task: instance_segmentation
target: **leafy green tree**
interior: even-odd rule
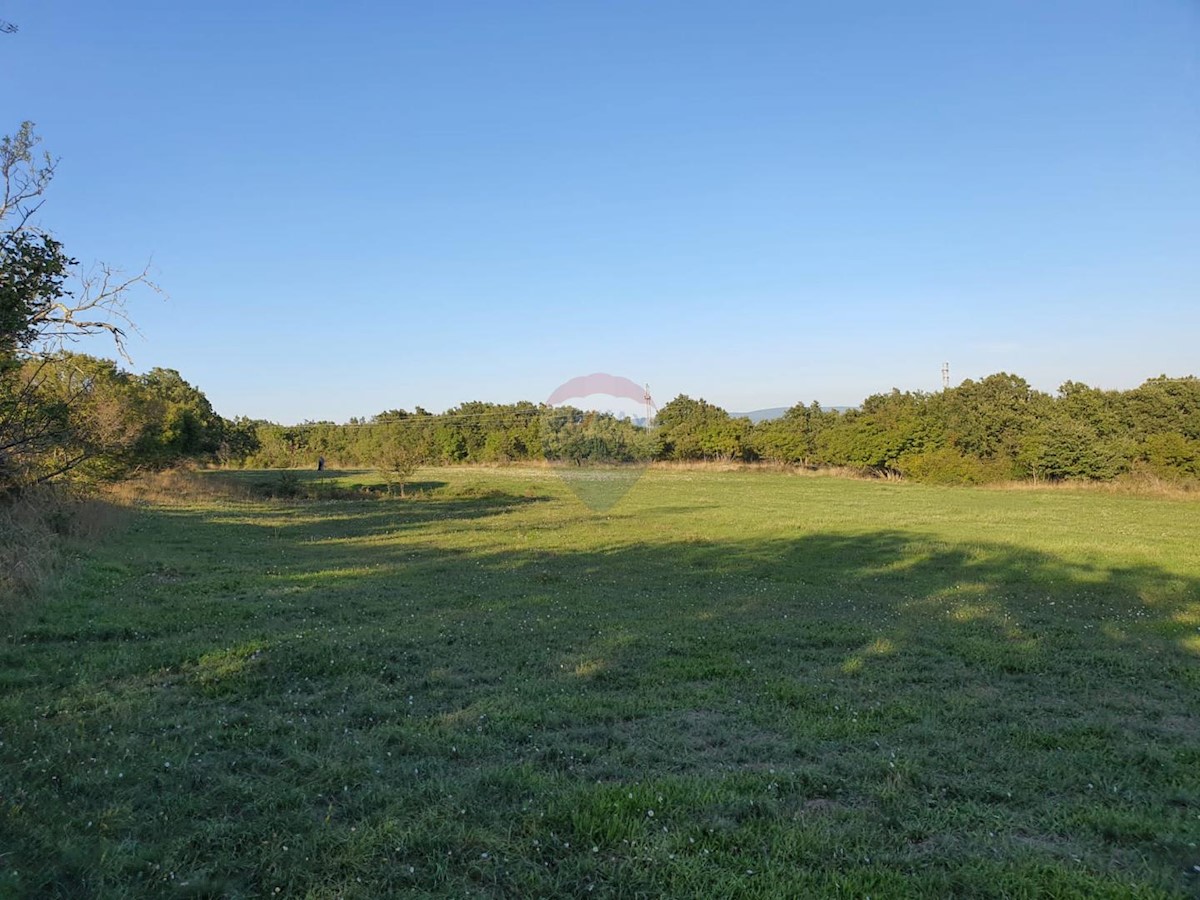
[[[841,413],[822,410],[818,403],[793,405],[780,419],[752,425],[701,399],[680,395],[661,408],[654,430],[608,414],[530,404],[467,403],[439,415],[395,409],[347,427],[317,422],[290,429],[264,424],[257,425],[257,463],[287,465],[299,454],[321,452],[358,464],[373,464],[396,434],[418,442],[424,459],[442,462],[504,462],[533,458],[588,463],[618,463],[650,459],[765,459],[794,464],[848,466],[877,474],[944,483],[976,483],[1020,477],[1039,479],[1112,479],[1134,466],[1173,478],[1200,477],[1196,461],[1200,438],[1200,381],[1194,378],[1154,378],[1130,392],[1105,391],[1067,381],[1055,397],[1035,390],[1020,376],[1000,373],[934,394],[894,391],[867,396],[860,407]]]
[[[647,429],[610,413],[588,412],[571,407],[548,408],[543,412],[541,440],[543,457],[552,461],[567,461],[580,465],[584,463],[607,465],[613,465],[648,461],[654,454],[657,444]]]
[[[1137,459],[1149,472],[1160,477],[1172,480],[1195,478],[1200,477],[1200,440],[1190,438],[1178,432],[1172,431],[1148,435],[1137,449]]]
[[[1069,479],[1100,480],[1111,479],[1127,468],[1127,457],[1122,453],[1119,441],[1102,438],[1094,426],[1070,417],[1065,410],[1060,409],[1041,419],[1024,433],[1017,460],[1024,470],[1022,474],[1037,480],[1045,479],[1054,480]]]
[[[793,464],[812,465],[817,461],[817,437],[830,421],[831,414],[824,412],[817,401],[807,405],[799,403],[788,409],[783,416],[777,419],[760,422],[751,428],[750,441],[755,455],[762,459]]]
[[[377,467],[386,479],[390,492],[394,492],[397,486],[401,497],[405,497],[404,490],[405,484],[409,481],[416,470],[425,460],[421,447],[414,441],[405,439],[404,435],[394,434],[388,442],[381,448],[377,461]]]
[[[940,421],[946,441],[964,454],[996,463],[1004,468],[1008,478],[1019,474],[1017,459],[1024,437],[1039,417],[1048,413],[1052,402],[1050,397],[1033,389],[1022,377],[998,372],[979,381],[967,380],[957,387],[941,393],[934,402],[935,415]]]
[[[25,415],[12,422],[7,463],[18,471],[6,473],[18,484],[35,484],[67,476],[86,483],[118,478],[152,461],[153,453],[148,450],[161,423],[161,408],[149,397],[138,379],[119,369],[114,362],[77,354],[58,354],[47,358],[26,360],[18,373],[26,391]]]
[[[680,460],[723,459],[728,460],[753,458],[754,453],[751,440],[751,422],[745,418],[734,419],[727,411],[702,399],[694,400],[686,395],[680,395],[661,407],[656,418],[662,458]]]
[[[1123,436],[1127,430],[1122,418],[1122,396],[1120,392],[1100,390],[1076,381],[1067,381],[1060,387],[1055,404],[1056,412],[1091,428],[1100,439],[1108,439]]]
[[[102,372],[59,391],[64,371],[89,365],[80,358],[54,357],[64,341],[96,333],[109,334],[122,354],[128,320],[123,309],[129,290],[138,284],[154,287],[144,271],[129,278],[104,265],[82,274],[59,242],[32,222],[55,172],[55,161],[35,151],[39,142],[31,123],[25,122],[14,135],[0,138],[0,492],[12,493],[29,484],[77,473],[85,461],[101,459],[95,448],[99,418],[114,422],[112,402],[100,400],[114,381]],[[72,291],[67,286],[71,280],[78,283]]]
[[[823,464],[873,470],[882,472],[889,468],[889,463],[894,463],[895,457],[880,427],[869,417],[856,410],[851,410],[841,415],[833,426],[824,430],[817,438],[817,454]]]
[[[232,420],[222,419],[220,428],[221,434],[216,456],[222,464],[227,464],[243,461],[260,449],[257,433],[258,422],[245,417],[238,417]]]
[[[173,369],[155,368],[139,378],[147,394],[161,405],[157,453],[165,461],[187,457],[194,457],[215,454],[222,444],[223,423],[203,393],[183,379],[179,372]]]
[[[995,476],[984,461],[963,453],[953,446],[937,446],[902,455],[896,460],[895,467],[907,478],[932,484],[978,484],[993,480]]]
[[[58,304],[68,296],[64,283],[76,261],[66,256],[60,243],[48,236],[17,231],[0,235],[0,373],[15,367],[18,362],[18,354],[38,341]]]
[[[1178,433],[1191,440],[1200,440],[1200,378],[1193,376],[1170,378],[1164,375],[1149,380],[1125,395],[1124,414],[1128,427],[1136,438],[1158,433]]]
[[[860,408],[826,419],[821,430],[814,438],[815,454],[822,463],[863,469],[881,474],[898,474],[902,469],[901,460],[911,460],[925,451],[937,448],[941,443],[941,427],[929,410],[930,400],[928,394],[895,391],[873,395],[865,399]]]

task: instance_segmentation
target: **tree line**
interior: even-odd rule
[[[103,264],[86,272],[35,219],[57,161],[37,152],[38,138],[27,122],[14,135],[0,139],[0,497],[49,481],[100,482],[187,460],[256,467],[311,466],[322,457],[340,465],[370,466],[402,476],[419,464],[500,463],[538,460],[577,465],[699,460],[762,461],[809,467],[844,467],[878,475],[957,484],[1005,480],[1109,479],[1134,471],[1169,479],[1200,479],[1200,379],[1160,376],[1128,391],[1107,391],[1068,381],[1053,395],[1035,390],[1020,376],[1001,373],[934,393],[893,391],[870,396],[856,409],[834,412],[815,402],[795,405],[777,420],[753,423],[704,400],[680,395],[662,407],[653,423],[640,423],[608,413],[533,403],[466,402],[441,414],[393,409],[347,423],[309,422],[295,426],[218,416],[203,393],[170,368],[132,375],[115,362],[65,350],[66,342],[88,335],[108,335],[124,356],[125,297],[136,286],[155,288],[144,270],[129,277]]]
[[[550,462],[572,465],[705,461],[766,462],[811,468],[843,467],[867,474],[939,483],[973,484],[1010,480],[1105,480],[1140,472],[1175,481],[1200,480],[1200,378],[1158,376],[1129,391],[1103,390],[1068,381],[1054,395],[1035,390],[1022,377],[1000,373],[933,393],[894,390],[867,397],[858,408],[840,411],[798,402],[777,419],[752,423],[702,399],[680,395],[663,406],[650,426],[608,413],[531,403],[466,402],[439,414],[393,409],[346,423],[314,422],[292,425],[218,415],[202,391],[168,368],[133,375],[110,360],[61,351],[44,355],[0,354],[0,491],[52,480],[98,483],[185,460],[252,468],[309,467],[323,457],[332,465],[371,467],[402,473],[422,464]]]
[[[798,403],[777,419],[754,423],[707,402],[680,395],[662,407],[651,427],[610,414],[522,402],[513,404],[465,403],[442,414],[397,409],[342,425],[320,421],[289,427],[267,422],[240,423],[255,445],[241,460],[248,466],[307,466],[322,456],[344,465],[371,465],[399,447],[413,459],[435,464],[552,461],[572,464],[718,460],[746,462],[763,461],[814,468],[843,467],[879,476],[900,476],[922,481],[966,484],[1010,480],[1111,479],[1128,472],[1144,472],[1172,480],[1200,478],[1200,378],[1158,376],[1129,391],[1103,390],[1068,381],[1054,395],[1035,390],[1020,376],[1000,373],[933,393],[894,390],[870,396],[857,408],[841,411],[824,408],[818,402]]]

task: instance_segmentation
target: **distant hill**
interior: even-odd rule
[[[788,407],[778,407],[755,410],[747,412],[730,412],[730,415],[735,418],[749,418],[753,423],[780,418],[786,413]]]

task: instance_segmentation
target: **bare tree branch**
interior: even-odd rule
[[[56,172],[57,160],[38,150],[39,139],[28,121],[12,136],[0,137],[0,490],[8,490],[61,476],[92,458],[125,453],[137,436],[138,427],[110,389],[94,390],[93,375],[62,354],[66,344],[91,335],[109,335],[120,357],[129,362],[127,335],[139,333],[125,308],[132,291],[142,287],[165,296],[151,276],[150,263],[132,274],[101,262],[84,270],[36,220],[45,193]]]
[[[17,228],[24,228],[40,203],[32,207],[25,206],[29,201],[42,196],[54,175],[58,161],[43,152],[40,161],[35,161],[34,151],[41,139],[35,134],[33,123],[28,121],[22,123],[16,135],[0,137],[0,179],[3,183],[3,198],[0,202],[0,222],[15,212],[19,217]]]
[[[163,297],[167,294],[150,276],[150,263],[135,274],[129,275],[107,264],[97,263],[89,273],[80,277],[80,295],[71,302],[57,302],[38,311],[30,321],[38,332],[37,344],[42,355],[60,350],[67,341],[74,341],[83,336],[101,333],[110,335],[120,356],[128,362],[132,362],[125,345],[128,333],[141,333],[126,311],[127,298],[133,289],[143,287]],[[87,315],[100,310],[109,318],[92,318]]]

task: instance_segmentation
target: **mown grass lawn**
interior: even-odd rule
[[[0,656],[0,892],[18,896],[379,897],[393,895],[776,897],[1166,897],[1200,893],[1200,502],[1082,492],[948,489],[775,474],[651,471],[607,513],[594,513],[547,470],[422,470],[412,497],[281,501],[211,497],[142,506],[44,602],[11,622]],[[278,478],[273,473],[206,474],[210,485]],[[369,473],[332,473],[344,485],[371,483]]]

